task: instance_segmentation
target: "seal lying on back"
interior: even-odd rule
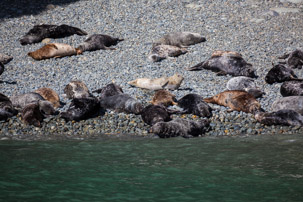
[[[50,88],[49,88],[44,87],[40,88],[36,90],[35,89],[35,93],[37,93],[41,95],[44,99],[52,103],[55,108],[57,108],[61,106],[60,101],[59,95],[54,90]]]
[[[185,47],[196,44],[202,42],[206,41],[206,39],[199,34],[198,33],[186,32],[175,32],[165,35],[161,38],[155,42],[153,43],[153,47],[154,47],[161,44],[168,45],[170,45],[180,47]]]
[[[90,92],[85,83],[81,81],[76,80],[71,82],[65,86],[64,91],[65,95],[68,99],[81,98],[86,98],[91,96]]]
[[[272,106],[272,110],[274,111],[278,111],[284,109],[294,110],[302,115],[303,115],[303,96],[288,96],[290,97],[285,97],[278,99],[277,100],[273,102]]]
[[[13,58],[12,56],[7,55],[0,53],[0,63],[5,64],[9,63]]]
[[[122,88],[114,83],[109,83],[111,84],[108,84],[104,87],[93,91],[94,94],[94,92],[100,94],[99,99],[100,99],[111,96],[116,95],[124,93],[123,92]]]
[[[181,84],[184,79],[183,76],[177,73],[170,77],[164,77],[153,79],[145,78],[141,78],[128,82],[131,86],[152,90],[157,90],[164,89],[175,90],[179,88]]]
[[[186,70],[191,71],[206,69],[215,72],[219,75],[224,75],[228,74],[234,76],[245,76],[254,78],[256,77],[254,68],[242,58],[242,55],[236,52],[226,51],[216,51],[212,54],[211,58],[192,67],[186,69]]]
[[[18,111],[14,108],[12,103],[8,97],[1,93],[0,94],[0,120],[6,120],[11,117],[15,115],[17,115]]]
[[[292,110],[287,109],[283,109],[275,112],[267,112],[257,113],[255,116],[256,120],[261,123],[265,125],[278,125],[295,126],[299,126],[303,125],[303,116],[297,112]]]
[[[120,112],[129,113],[140,114],[143,108],[142,104],[138,101],[130,96],[131,95],[126,94],[122,93],[124,94],[119,94],[103,98],[99,100],[100,102],[100,106],[106,109],[109,109],[114,110],[119,113]]]
[[[99,34],[96,34],[92,35],[83,42],[85,43],[80,44],[78,48],[81,52],[88,51],[93,51],[102,49],[105,50],[116,50],[113,48],[108,47],[114,45],[115,45],[119,42],[125,40],[123,39],[115,38],[107,35]]]
[[[253,95],[250,94],[245,91],[235,90],[229,90],[222,92],[212,97],[203,99],[205,102],[210,103],[221,105],[227,107],[231,108],[230,109],[229,111],[233,111],[233,110],[246,112],[247,113],[251,113],[255,114],[257,112],[262,111],[260,104]]]
[[[275,65],[272,69],[271,68],[265,77],[265,80],[268,84],[272,84],[276,82],[281,82],[293,80],[301,80],[299,79],[298,79],[293,70],[281,64],[277,64],[279,65]]]
[[[257,86],[254,79],[249,77],[243,76],[237,76],[239,77],[234,77],[232,78],[228,81],[226,86],[227,90],[243,90],[253,95],[257,98],[257,97],[261,97],[264,93],[265,94],[263,91],[262,92],[258,86],[257,88]]]
[[[175,95],[170,92],[166,90],[162,89],[163,90],[157,90],[155,93],[151,102],[154,105],[161,105],[161,104],[165,106],[176,105],[177,105]]]
[[[89,97],[85,98],[77,98],[73,99],[67,111],[65,112],[61,112],[61,117],[68,121],[72,121],[73,120],[78,121],[87,119],[92,117],[98,113],[100,109],[100,105],[98,99],[94,97]]]
[[[283,97],[290,96],[303,96],[303,81],[286,81],[281,85],[280,90],[280,92]]]
[[[158,122],[166,122],[171,120],[170,114],[171,116],[170,110],[168,110],[165,106],[161,105],[149,105],[142,109],[141,116],[142,120],[149,125],[153,125]]]
[[[167,138],[180,136],[186,138],[188,138],[198,136],[204,134],[207,130],[211,121],[204,119],[205,120],[194,121],[177,118],[172,120],[168,122],[159,122],[153,125],[151,129],[151,132],[156,134],[161,138]]]
[[[33,52],[29,52],[28,55],[29,56],[36,60],[40,60],[52,58],[56,58],[75,55],[82,53],[79,50],[67,44],[59,43],[49,43],[51,44],[47,44],[41,48]]]
[[[301,69],[303,66],[303,51],[298,49],[290,53],[288,53],[278,58],[281,59],[286,59],[286,64],[287,64],[289,68],[296,68]]]
[[[187,53],[187,50],[184,48],[180,48],[176,46],[166,45],[161,44],[161,45],[154,46],[152,49],[152,53],[150,54],[148,58],[149,60],[154,62],[158,62],[164,59],[171,57],[176,57],[183,54]]]
[[[201,96],[197,94],[187,94],[179,100],[178,101],[178,106],[184,109],[185,110],[181,113],[188,113],[202,117],[208,117],[208,118],[212,116],[212,108],[205,102],[203,100],[202,96]]]
[[[78,28],[63,24],[59,26],[57,25],[53,25],[43,24],[41,25],[36,25],[24,36],[20,39],[21,46],[22,45],[23,45],[41,42],[43,39],[48,38],[61,38],[69,36],[76,34],[81,36],[82,35],[86,35],[88,34],[84,31]]]

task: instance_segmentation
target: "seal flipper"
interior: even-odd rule
[[[4,66],[2,62],[0,62],[0,76],[4,71]]]
[[[218,73],[217,71],[217,76],[226,76],[227,74],[227,72],[223,71],[219,71]]]
[[[184,70],[191,71],[198,71],[203,69],[204,63],[205,62],[202,62],[192,67],[187,68]]]
[[[163,89],[168,85],[169,81],[168,79],[164,84],[161,84],[162,89]]]

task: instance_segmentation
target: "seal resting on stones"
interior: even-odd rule
[[[41,122],[42,122],[44,118],[43,114],[40,110],[39,108],[39,104],[37,103],[32,103],[27,105],[22,109],[21,115],[22,119],[25,124],[33,125],[37,127],[41,127]]]
[[[0,94],[0,120],[6,120],[11,117],[15,115],[17,115],[18,111],[14,108],[12,103],[8,97],[1,93]]]
[[[40,60],[52,58],[57,58],[74,55],[81,54],[81,51],[78,49],[71,46],[67,44],[59,43],[49,43],[51,44],[47,44],[41,48],[33,52],[29,52],[28,55],[29,56],[36,60]]]
[[[290,53],[285,54],[282,56],[278,58],[280,59],[284,59],[287,61],[285,62],[289,68],[296,68],[301,69],[303,65],[303,51],[298,49],[296,49],[296,50]]]
[[[68,84],[65,86],[64,91],[66,98],[70,99],[79,98],[84,98],[89,97],[91,96],[91,92],[90,94],[89,90],[84,82],[77,80],[73,80],[75,81],[72,81]]]
[[[52,103],[55,108],[57,108],[61,106],[60,101],[59,95],[54,90],[50,88],[45,87],[41,87],[43,88],[40,88],[36,90],[35,89],[35,93],[37,93],[41,95],[44,99]]]
[[[255,98],[260,97],[265,94],[263,91],[262,92],[258,86],[257,88],[257,86],[254,79],[249,77],[243,76],[237,76],[239,77],[234,77],[232,78],[228,81],[226,86],[227,90],[243,90],[253,95],[254,95]]]
[[[55,25],[43,24],[41,25],[36,25],[24,36],[20,39],[21,46],[22,45],[23,45],[41,42],[43,39],[48,38],[61,38],[69,36],[76,34],[82,36],[82,35],[86,35],[88,34],[84,31],[78,28],[63,24],[58,26],[59,25]]]
[[[123,39],[115,38],[107,35],[99,34],[94,34],[87,38],[83,43],[78,46],[78,48],[81,52],[88,51],[93,51],[102,49],[105,50],[115,50],[115,48],[110,48],[109,46],[115,45],[119,42],[125,40]]]
[[[212,97],[203,99],[205,102],[210,103],[221,105],[227,107],[231,108],[230,109],[229,111],[235,111],[233,110],[239,111],[243,111],[243,112],[255,114],[256,112],[263,111],[261,108],[260,104],[253,95],[250,94],[245,91],[235,90],[228,90],[223,92],[222,92]]]
[[[281,85],[280,90],[280,92],[283,97],[290,96],[303,96],[303,81],[286,81]]]
[[[97,93],[100,94],[99,99],[100,99],[111,96],[121,94],[123,94],[123,91],[121,87],[114,83],[109,83],[111,84],[108,84],[104,87],[93,91],[93,93]]]
[[[76,120],[74,121],[84,120],[92,117],[95,115],[97,115],[100,109],[100,105],[98,99],[94,97],[88,97],[86,98],[74,98],[71,103],[67,111],[65,112],[61,112],[60,116],[66,120],[69,121]]]
[[[163,36],[163,37],[153,43],[153,47],[154,47],[161,44],[168,45],[170,45],[180,47],[185,47],[206,41],[205,37],[202,37],[199,33],[187,32],[174,32]]]
[[[168,106],[173,105],[177,105],[175,95],[168,91],[168,90],[160,89],[162,90],[157,90],[154,95],[151,102],[154,105],[161,105],[161,104],[167,107]]]
[[[293,110],[303,115],[303,96],[288,96],[290,97],[285,97],[275,100],[272,105],[272,110],[274,111],[278,111],[284,109],[285,109]]]
[[[181,84],[184,79],[183,76],[178,73],[177,73],[170,77],[163,77],[154,79],[146,78],[141,78],[131,81],[128,82],[129,85],[141,88],[152,90],[157,90],[164,89],[175,90],[179,88]]]
[[[144,122],[151,126],[158,122],[166,122],[171,120],[170,114],[174,113],[176,113],[172,111],[167,109],[165,106],[161,105],[149,105],[144,108],[143,109],[141,113],[141,117]]]
[[[140,114],[143,108],[142,104],[138,101],[130,96],[131,95],[126,94],[122,93],[124,94],[119,94],[103,98],[98,101],[100,101],[100,105],[102,108],[109,109],[113,110],[119,113],[122,112],[127,113]]]
[[[269,71],[265,77],[265,81],[269,84],[272,84],[278,82],[278,83],[286,81],[295,80],[299,80],[292,69],[285,66],[281,64],[277,64],[279,65],[273,65],[275,66],[271,69]]]
[[[297,112],[292,110],[287,109],[283,109],[275,112],[267,112],[257,113],[255,116],[256,120],[261,123],[265,125],[278,125],[295,126],[299,126],[303,125],[303,116]]]
[[[12,103],[15,108],[22,109],[27,105],[30,103],[35,102],[37,102],[39,100],[44,100],[44,99],[40,94],[32,92],[28,93],[26,93],[14,96],[11,96],[10,99]]]
[[[4,54],[0,53],[0,63],[5,64],[9,63],[13,58],[14,57]]]
[[[184,109],[185,110],[181,113],[187,113],[195,115],[202,117],[208,117],[208,118],[212,116],[212,108],[205,102],[203,100],[202,96],[201,96],[197,94],[188,94],[178,100],[178,106]]]
[[[204,69],[214,71],[212,72],[217,72],[217,75],[224,75],[228,74],[234,76],[245,76],[249,77],[256,78],[255,71],[251,64],[250,64],[245,61],[240,53],[229,51],[215,51],[209,59],[194,66],[186,69],[186,70],[191,71],[200,70]]]
[[[203,135],[208,129],[210,122],[209,120],[205,119],[197,121],[193,121],[184,119],[177,118],[172,120],[168,122],[159,122],[153,125],[150,132],[157,134],[160,138],[167,138],[180,136],[186,138],[195,137],[201,135]]]
[[[171,57],[176,57],[183,54],[187,53],[187,52],[186,48],[181,48],[176,46],[168,45],[161,44],[161,45],[154,46],[152,49],[152,53],[148,56],[148,59],[153,62],[158,62],[164,59]]]

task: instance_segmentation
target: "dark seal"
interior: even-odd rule
[[[195,115],[202,117],[208,117],[208,118],[212,116],[212,108],[205,102],[203,100],[202,96],[201,96],[197,94],[188,94],[178,100],[178,106],[184,109],[183,113],[187,113]]]
[[[303,51],[298,49],[296,49],[296,50],[290,53],[288,53],[278,58],[280,59],[284,59],[287,60],[283,63],[286,63],[289,68],[296,68],[301,69],[303,66]]]
[[[6,120],[11,117],[15,115],[17,115],[18,111],[14,108],[12,103],[8,97],[1,93],[0,94],[0,120]]]
[[[287,109],[283,109],[275,112],[269,112],[257,113],[255,116],[256,120],[261,123],[265,125],[276,125],[295,126],[301,126],[303,123],[303,116],[297,112],[292,110]]]
[[[121,87],[114,83],[109,83],[111,84],[108,84],[102,88],[92,91],[93,93],[97,93],[100,94],[99,96],[99,100],[100,99],[107,97],[114,96],[114,95],[123,94],[123,91]]]
[[[99,34],[95,34],[93,35],[92,35],[83,42],[85,43],[80,44],[78,48],[79,49],[83,52],[86,51],[93,51],[102,49],[105,50],[115,50],[115,48],[110,48],[110,46],[115,45],[119,42],[124,40],[125,39],[115,38],[108,35]]]
[[[22,109],[21,115],[22,119],[25,124],[33,125],[37,127],[41,127],[41,122],[43,121],[44,117],[43,113],[40,110],[39,104],[37,103],[32,103],[27,105]]]
[[[283,97],[290,96],[303,96],[303,81],[286,81],[281,85],[280,90],[280,92]]]
[[[151,126],[158,122],[166,122],[171,120],[170,114],[168,109],[165,106],[161,105],[148,105],[142,110],[141,115],[142,120],[149,125],[151,125]]]
[[[295,80],[299,80],[292,69],[285,66],[281,64],[277,64],[279,65],[275,65],[272,69],[271,68],[265,77],[265,80],[268,84],[279,83],[286,81]]]

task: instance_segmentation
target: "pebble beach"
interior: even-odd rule
[[[271,105],[276,99],[281,98],[280,90],[281,82],[270,85],[265,82],[264,77],[272,67],[272,63],[277,64],[279,56],[297,49],[303,49],[303,1],[297,0],[243,0],[216,0],[212,1],[172,0],[155,1],[141,0],[135,1],[131,0],[123,1],[119,0],[107,1],[103,0],[65,1],[46,1],[42,4],[29,1],[11,1],[5,0],[0,6],[2,12],[0,19],[0,52],[9,55],[13,56],[13,60],[5,66],[5,71],[0,77],[0,92],[8,96],[31,92],[41,87],[48,87],[54,89],[66,105],[59,111],[65,111],[71,102],[62,96],[64,87],[72,80],[82,80],[92,91],[113,82],[121,86],[124,92],[133,96],[147,106],[154,95],[153,91],[131,87],[127,82],[141,77],[154,78],[165,76],[171,76],[175,73],[183,74],[184,80],[179,89],[171,92],[179,99],[189,93],[197,93],[204,98],[212,96],[226,90],[226,83],[232,76],[219,76],[213,72],[205,70],[189,72],[185,69],[208,59],[214,50],[229,50],[241,53],[246,61],[252,64],[258,76],[256,83],[266,94],[258,100],[264,110],[271,111]],[[0,122],[0,140],[46,140],[69,139],[93,139],[103,137],[156,137],[149,131],[150,127],[141,120],[141,116],[132,114],[116,113],[108,110],[100,116],[83,121],[75,122],[67,122],[59,116],[55,116],[45,119],[41,128],[22,124],[20,114],[8,120]],[[213,109],[210,128],[204,135],[217,137],[222,136],[237,136],[279,134],[303,134],[303,127],[294,126],[266,126],[256,122],[252,114],[240,112],[227,112],[228,108],[217,105],[209,104]],[[65,43],[76,47],[92,34],[104,34],[125,39],[115,46],[116,50],[101,50],[90,52],[85,52],[81,55],[36,61],[29,57],[27,53],[38,49],[47,43],[52,42]],[[206,38],[205,42],[190,46],[187,53],[178,57],[154,63],[146,59],[151,52],[152,42],[160,38],[165,34],[177,31],[187,31],[199,33]],[[77,27],[87,32],[89,36],[82,36],[74,35],[69,37],[57,39],[46,39],[40,43],[22,46],[18,40],[36,24],[65,24]],[[191,115],[172,115],[176,117],[197,120],[201,118]],[[303,69],[293,69],[299,78],[303,78]]]

